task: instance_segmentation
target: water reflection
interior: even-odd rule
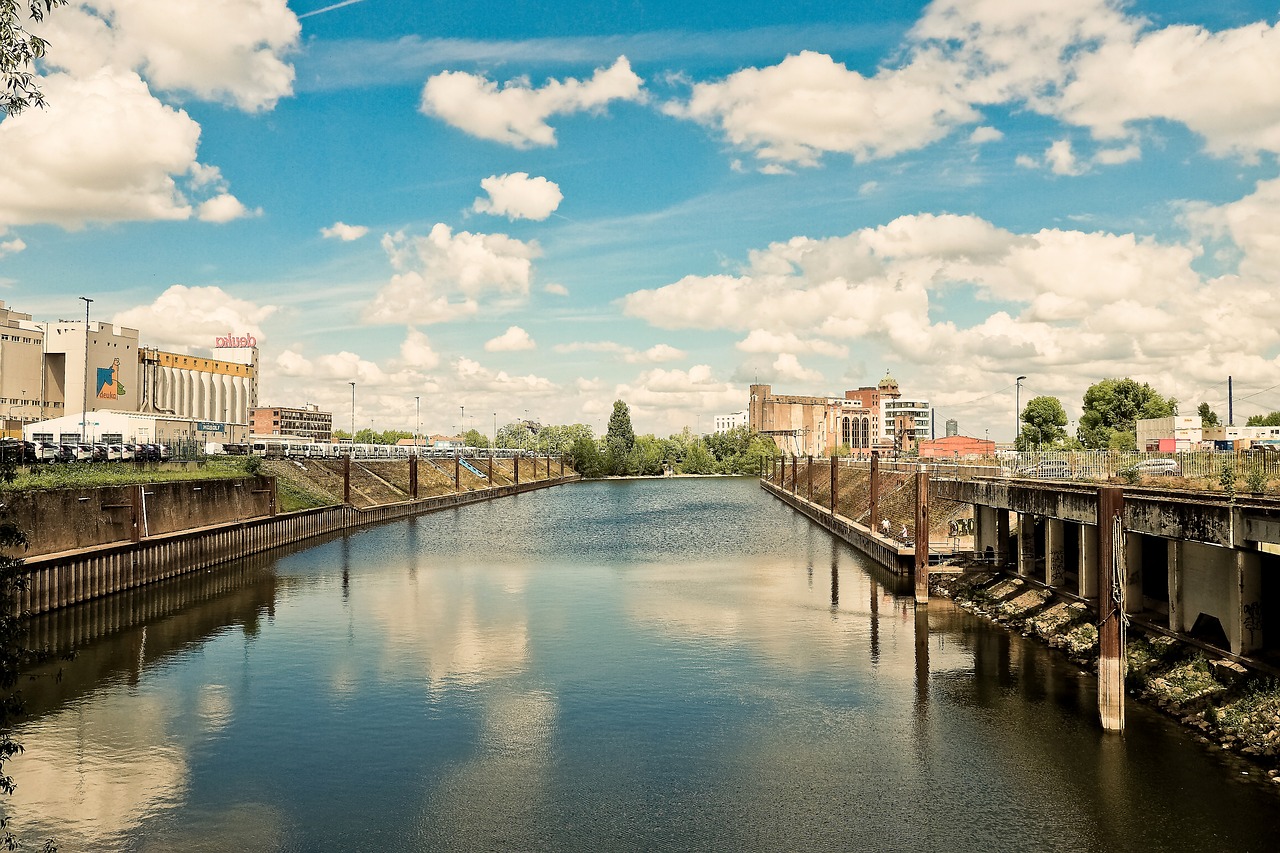
[[[1280,845],[1280,817],[1272,791],[1222,784],[1240,774],[1155,716],[1135,711],[1125,738],[1105,738],[1094,724],[1092,679],[1044,650],[937,601],[917,610],[910,590],[746,482],[587,484],[371,529],[237,570],[235,579],[199,576],[188,583],[41,624],[51,645],[81,648],[60,685],[46,678],[32,684],[35,715],[19,733],[30,753],[14,766],[21,788],[7,808],[27,827],[41,817],[67,850],[310,849],[922,849],[1150,850],[1273,849]],[[829,565],[830,585],[813,577],[818,562]]]

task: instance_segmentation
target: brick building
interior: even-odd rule
[[[307,404],[302,408],[280,407],[264,407],[250,409],[250,432],[256,436],[280,435],[297,437],[319,442],[328,442],[332,440],[332,413],[320,411],[316,405]]]

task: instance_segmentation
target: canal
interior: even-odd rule
[[[1096,726],[1094,679],[1055,654],[935,600],[927,609],[927,635],[905,590],[859,555],[761,491],[754,479],[581,483],[384,525],[42,617],[32,625],[36,637],[79,652],[58,681],[44,674],[23,685],[32,713],[17,731],[26,753],[8,765],[19,787],[3,808],[28,845],[52,835],[63,851],[582,850],[1269,851],[1280,849],[1280,794],[1256,770],[1202,744],[1160,715],[1130,706],[1126,736],[1104,736]]]

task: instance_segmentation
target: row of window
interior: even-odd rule
[[[22,336],[5,334],[0,334],[0,341],[10,341],[18,343],[37,344],[38,346],[41,342],[41,339]]]

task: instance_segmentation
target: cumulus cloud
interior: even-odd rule
[[[805,51],[768,68],[745,68],[720,81],[695,85],[687,102],[667,104],[667,113],[719,129],[733,145],[754,151],[757,157],[776,169],[780,165],[814,166],[824,152],[847,153],[859,160],[887,157],[923,146],[942,138],[954,125],[974,120],[978,115],[958,91],[955,69],[945,63],[918,61],[898,69],[886,69],[869,78],[820,53]]]
[[[504,371],[494,371],[473,360],[464,357],[456,360],[452,365],[458,379],[469,389],[507,394],[515,393],[522,394],[544,394],[554,391],[557,387],[548,379],[531,374],[520,376],[514,376]]]
[[[576,79],[550,80],[540,88],[532,87],[526,77],[500,85],[484,77],[460,71],[446,71],[429,78],[423,89],[420,109],[426,115],[436,117],[471,135],[522,149],[556,144],[555,131],[546,121],[552,116],[603,109],[611,100],[636,101],[641,100],[643,80],[634,73],[625,57],[619,57],[611,67],[597,69],[590,79],[582,81]]]
[[[569,292],[568,288],[561,284],[557,283],[549,283],[542,289],[547,293],[558,296],[568,296]]]
[[[1069,140],[1055,140],[1044,153],[1044,160],[1054,174],[1063,175],[1080,175],[1086,170],[1078,162]]]
[[[113,323],[139,329],[143,339],[149,343],[183,352],[211,348],[216,337],[231,335],[253,335],[262,344],[266,337],[261,324],[277,310],[276,306],[262,305],[236,297],[216,286],[194,287],[173,284],[148,305],[141,305],[118,313],[112,318]]]
[[[431,370],[439,365],[440,358],[431,345],[427,335],[414,328],[410,327],[400,349],[400,358],[402,363],[411,368]]]
[[[12,239],[6,240],[0,240],[0,259],[11,254],[16,254],[26,249],[26,244],[21,238],[13,237]],[[5,229],[0,228],[0,237],[5,236]]]
[[[683,278],[664,287],[633,292],[623,299],[623,312],[662,328],[719,329],[748,332],[737,348],[750,355],[774,355],[772,364],[757,364],[762,374],[815,385],[820,377],[798,360],[803,351],[835,356],[846,346],[928,371],[932,387],[945,387],[949,376],[972,389],[976,376],[1004,377],[1013,368],[1038,375],[1044,393],[1079,394],[1079,389],[1105,375],[1168,376],[1166,388],[1223,370],[1226,358],[1251,358],[1256,371],[1280,343],[1280,306],[1267,296],[1280,260],[1280,244],[1269,225],[1280,210],[1279,181],[1234,204],[1191,210],[1186,216],[1240,248],[1240,273],[1207,280],[1195,269],[1201,247],[1128,234],[1052,229],[1017,234],[973,216],[933,215],[904,216],[885,225],[823,240],[795,238],[752,253],[740,271]],[[1185,366],[1182,374],[1168,370],[1170,362]]]
[[[374,323],[413,323],[426,324],[444,322],[475,314],[483,301],[502,306],[518,305],[528,297],[533,271],[533,259],[541,254],[536,242],[523,242],[503,234],[481,234],[462,231],[455,233],[445,224],[435,224],[427,236],[409,236],[402,232],[384,236],[382,244],[396,273],[365,310],[365,320]]]
[[[41,30],[58,48],[49,54],[50,64],[82,77],[105,67],[136,70],[158,91],[187,93],[200,99],[228,103],[248,112],[272,108],[279,99],[291,94],[295,70],[284,60],[297,49],[300,25],[284,0],[168,0],[163,5],[139,0],[93,0],[48,16]]]
[[[511,326],[501,335],[487,341],[483,348],[489,352],[507,352],[531,350],[536,349],[536,344],[525,330],[517,326]]]
[[[249,216],[261,216],[261,209],[249,210],[237,199],[228,193],[224,192],[201,203],[197,209],[197,216],[202,221],[217,223],[224,223]]]
[[[1260,22],[1218,32],[1187,25],[1156,27],[1115,0],[1087,0],[1066,4],[1043,0],[1009,3],[992,0],[934,0],[911,30],[898,62],[866,77],[820,53],[804,52],[767,67],[742,69],[722,79],[694,85],[687,100],[666,105],[666,112],[716,129],[735,147],[755,153],[763,171],[781,173],[791,166],[815,166],[824,153],[842,153],[864,160],[894,156],[932,144],[961,126],[981,120],[981,109],[992,106],[1023,108],[1087,129],[1096,141],[1124,143],[1103,148],[1091,162],[1109,166],[1136,158],[1144,122],[1177,121],[1203,137],[1208,151],[1218,155],[1280,151],[1280,89],[1257,81],[1280,79],[1280,25]],[[1060,174],[1077,174],[1084,170],[1055,150],[1044,162]],[[970,131],[969,142],[977,144],[1002,138],[999,129],[983,124]]]
[[[351,225],[338,221],[331,226],[322,228],[320,234],[327,239],[337,239],[344,242],[349,242],[357,240],[367,235],[370,229],[366,226]]]
[[[674,432],[687,425],[692,426],[700,414],[705,413],[730,411],[742,408],[743,390],[739,384],[720,379],[708,364],[694,365],[687,370],[655,368],[641,373],[635,379],[615,386],[613,398],[626,400],[632,411],[633,422],[647,423],[658,432]]]
[[[505,216],[513,220],[519,219],[544,220],[557,209],[563,197],[558,185],[543,177],[530,177],[525,171],[484,178],[480,184],[488,194],[488,198],[476,198],[472,208],[477,212]]]

